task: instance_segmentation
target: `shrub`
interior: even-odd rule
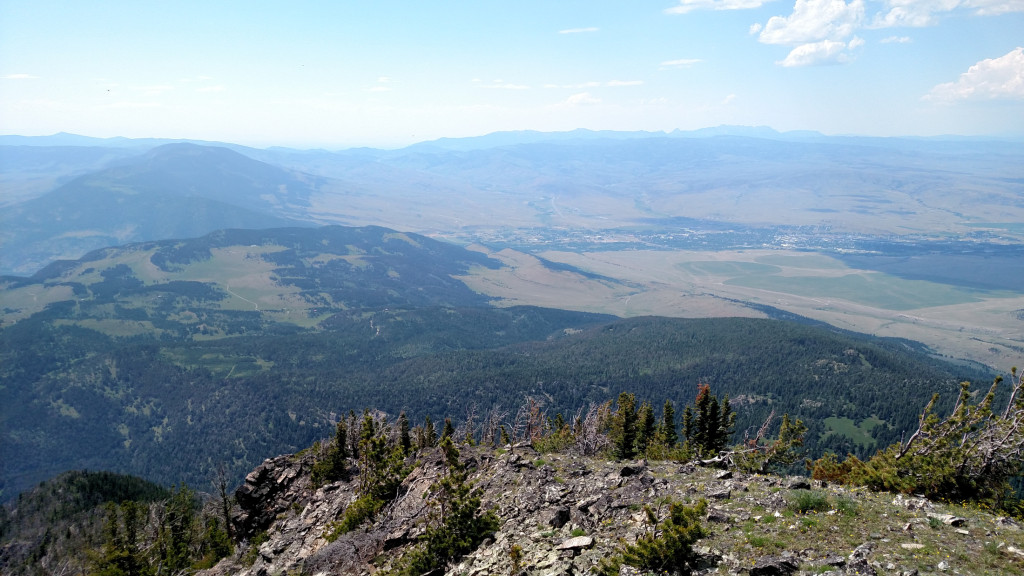
[[[622,543],[615,555],[602,561],[597,572],[604,576],[617,576],[624,565],[648,571],[689,574],[697,557],[692,544],[708,534],[701,520],[706,512],[707,502],[702,499],[694,506],[687,506],[678,502],[668,501],[669,508],[667,518],[659,524],[657,515],[651,507],[645,507],[646,517],[651,530],[632,544]]]

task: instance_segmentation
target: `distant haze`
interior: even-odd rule
[[[689,130],[724,124],[877,136],[980,135],[1024,134],[1024,5],[1018,0],[865,2],[861,0],[788,0],[781,2],[718,0],[662,0],[658,2],[527,1],[515,3],[310,2],[254,6],[240,2],[139,3],[120,0],[92,3],[9,0],[0,5],[0,133],[38,135],[68,132],[98,136],[193,138],[265,146],[344,148],[362,146],[393,148],[443,137],[463,137],[510,130]]]

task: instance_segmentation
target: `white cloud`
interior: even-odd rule
[[[886,44],[889,43],[911,43],[912,39],[907,36],[891,36],[881,40],[880,43]]]
[[[850,0],[849,4],[843,0],[796,0],[792,14],[787,17],[774,16],[762,27],[755,25],[750,28],[750,34],[759,33],[759,41],[766,44],[795,46],[785,59],[776,63],[782,66],[789,67],[844,63],[852,60],[848,52],[863,45],[865,40],[852,35],[864,23],[864,0]]]
[[[640,80],[613,80],[604,82],[592,81],[574,84],[546,84],[542,87],[550,89],[571,89],[575,90],[591,88],[608,87],[623,87],[644,85],[644,81]]]
[[[698,59],[675,59],[677,60],[662,61],[660,65],[662,69],[671,68],[689,68],[696,64],[700,63],[704,60]]]
[[[758,8],[770,0],[680,0],[679,5],[666,9],[664,13],[671,14],[685,14],[697,10],[737,10]]]
[[[1024,100],[1024,47],[1019,47],[1002,57],[983,60],[972,66],[955,81],[935,86],[925,99],[950,102],[968,100]]]
[[[768,44],[791,45],[810,43],[819,43],[824,40],[838,41],[850,36],[862,24],[864,16],[864,0],[853,0],[848,4],[842,0],[796,0],[792,14],[788,17],[776,16],[770,18],[761,31],[758,41]]]
[[[961,4],[962,0],[886,0],[886,11],[875,14],[872,25],[877,28],[896,27],[920,27],[932,25],[936,23],[935,13],[951,11]]]
[[[17,73],[15,74],[9,74],[3,77],[5,79],[12,80],[35,79],[39,77],[34,75],[21,73]]]
[[[598,32],[600,28],[594,27],[587,27],[583,28],[576,28],[561,30],[557,33],[562,34],[570,34],[589,33]]]
[[[208,86],[195,89],[197,92],[208,93],[224,92],[227,88],[223,85],[216,85],[212,86]]]
[[[1024,12],[1024,0],[885,0],[885,10],[875,15],[872,24],[876,28],[899,27],[921,27],[934,25],[938,23],[939,15],[957,10],[964,10],[976,15],[996,15],[1017,12]]]
[[[736,94],[729,94],[722,100],[721,105],[726,106],[724,105],[728,105],[732,102],[737,98]]]
[[[588,92],[583,92],[569,96],[563,104],[574,107],[575,106],[600,104],[601,100],[593,96]]]
[[[970,8],[973,8],[975,13],[981,15],[993,15],[1017,12],[1024,12],[1024,0],[965,0],[964,5]]]
[[[786,67],[795,67],[842,63],[846,61],[845,51],[847,47],[846,43],[841,41],[823,40],[818,42],[799,45],[792,49],[785,59],[776,63]]]

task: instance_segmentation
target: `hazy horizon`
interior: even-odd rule
[[[520,130],[686,131],[715,126],[769,126],[781,132],[809,130],[831,135],[930,137],[940,135],[1024,135],[1024,5],[1018,0],[963,0],[939,3],[929,0],[786,0],[660,0],[656,2],[530,2],[507,6],[462,2],[427,5],[387,2],[364,4],[314,2],[296,6],[267,6],[236,2],[148,5],[119,1],[93,5],[14,0],[0,4],[0,134],[44,135],[64,132],[101,137],[194,139],[251,145],[311,148],[398,147],[445,137],[457,138]]]

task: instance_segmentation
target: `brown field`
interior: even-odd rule
[[[1024,322],[1017,315],[1024,307],[1024,293],[974,291],[929,282],[904,280],[878,272],[850,269],[839,261],[820,254],[777,250],[709,252],[667,251],[619,251],[582,253],[548,252],[539,255],[548,260],[568,264],[584,271],[616,279],[619,283],[591,279],[576,273],[548,269],[532,256],[507,250],[491,255],[511,267],[500,270],[479,269],[463,280],[476,290],[492,296],[502,305],[527,304],[613,314],[619,316],[657,315],[687,317],[762,316],[757,312],[730,300],[763,304],[829,323],[840,328],[881,336],[905,338],[928,344],[936,354],[980,362],[1002,371],[1024,362]]]

